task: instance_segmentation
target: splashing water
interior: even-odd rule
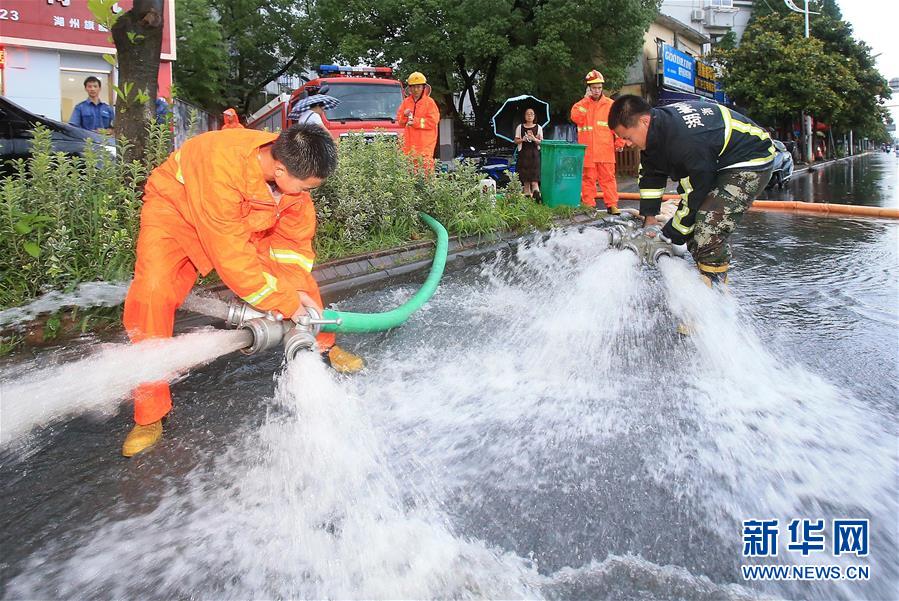
[[[121,401],[137,384],[171,379],[188,368],[205,363],[246,346],[248,333],[243,331],[208,331],[183,335],[172,339],[150,340],[134,345],[107,344],[96,354],[80,360],[41,370],[17,379],[0,382],[0,443],[6,444],[38,427],[44,426],[53,421],[85,413],[101,416],[110,414],[117,410]]]
[[[197,292],[193,292],[187,297],[181,306],[180,309],[218,318],[224,321],[228,318],[229,304],[225,301],[216,297],[202,295]]]
[[[7,326],[17,326],[27,323],[43,313],[51,313],[61,308],[70,306],[81,307],[92,307],[96,306],[111,307],[116,306],[122,303],[128,290],[128,283],[92,282],[81,283],[72,293],[64,293],[57,291],[51,291],[25,306],[8,309],[0,311],[0,327]]]
[[[25,572],[8,583],[11,597],[140,597],[162,595],[167,597],[270,598],[427,598],[436,597],[523,598],[537,595],[528,585],[527,565],[515,557],[454,536],[444,519],[424,498],[403,496],[385,463],[358,399],[345,393],[315,355],[307,354],[292,362],[278,384],[270,417],[260,431],[245,440],[209,469],[192,473],[186,491],[171,490],[152,513],[126,520],[92,524],[94,534],[85,545],[63,550],[63,542],[46,551],[68,557],[52,564],[40,556],[33,558]],[[123,564],[140,579],[121,578]]]
[[[473,598],[748,599],[763,594],[793,598],[885,598],[896,580],[896,503],[895,419],[797,362],[789,362],[742,318],[738,302],[706,289],[686,264],[672,261],[647,270],[628,252],[608,251],[605,233],[591,228],[521,245],[511,258],[447,278],[429,304],[391,334],[357,339],[369,369],[351,379],[337,379],[312,356],[303,356],[280,376],[273,396],[268,364],[221,375],[202,394],[214,399],[226,393],[265,414],[262,426],[243,423],[230,432],[226,452],[194,461],[188,474],[179,473],[178,456],[205,452],[180,441],[156,464],[153,454],[129,466],[137,483],[157,469],[165,473],[152,503],[119,498],[106,511],[77,513],[17,559],[6,591],[7,597],[386,598]],[[871,583],[748,584],[739,579],[741,518],[870,517],[878,545]],[[372,311],[394,306],[410,292],[403,288],[355,298],[353,310]],[[674,331],[679,320],[691,324],[695,334],[681,339]],[[209,408],[198,419],[215,421]]]

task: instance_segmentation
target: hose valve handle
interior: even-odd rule
[[[322,325],[342,325],[343,320],[339,318],[334,319],[309,319],[310,324],[319,326]]]

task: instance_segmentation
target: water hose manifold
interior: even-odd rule
[[[650,265],[657,263],[661,257],[673,257],[682,255],[681,247],[676,247],[669,242],[662,239],[660,226],[641,227],[638,220],[633,217],[614,216],[603,220],[603,224],[608,224],[604,229],[609,234],[609,247],[621,250],[629,250],[635,253],[643,263]],[[648,234],[654,232],[654,237]]]
[[[296,322],[269,312],[260,312],[247,304],[235,299],[230,303],[226,322],[228,326],[248,331],[252,336],[252,344],[240,350],[243,354],[252,355],[271,348],[283,343],[285,355],[289,360],[295,358],[301,350],[316,350],[316,337],[324,325],[341,325],[341,319],[323,319],[314,308],[306,307],[307,314],[298,318]]]

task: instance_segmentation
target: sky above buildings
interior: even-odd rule
[[[852,24],[855,38],[866,42],[872,49],[879,71],[888,80],[899,77],[899,36],[897,36],[897,23],[899,23],[899,3],[895,0],[838,0],[838,4],[845,20]],[[895,122],[899,123],[899,106],[891,106],[892,115]],[[899,93],[894,93],[889,105],[899,105]]]

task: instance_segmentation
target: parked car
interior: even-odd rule
[[[52,149],[55,151],[77,156],[84,152],[88,140],[92,141],[95,148],[104,149],[115,157],[116,149],[113,141],[106,136],[43,116],[35,114],[12,102],[5,97],[0,96],[0,172],[8,168],[7,161],[21,158],[26,159],[30,157],[33,137],[33,130],[39,123],[51,131]]]
[[[776,186],[781,190],[791,178],[793,173],[794,165],[792,154],[782,141],[774,139],[773,141],[776,151],[776,155],[774,161],[774,167],[771,178],[768,184],[768,188]]]

